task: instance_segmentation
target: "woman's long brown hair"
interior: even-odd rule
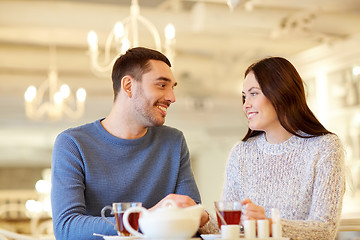
[[[286,59],[279,57],[270,57],[261,60],[249,66],[245,72],[245,77],[251,72],[253,72],[265,97],[271,102],[274,107],[281,125],[289,132],[300,137],[313,137],[331,133],[321,124],[307,105],[303,81],[294,66]],[[243,140],[244,141],[254,136],[258,135],[263,132],[249,129]],[[302,136],[298,134],[299,130],[309,135],[306,136]]]

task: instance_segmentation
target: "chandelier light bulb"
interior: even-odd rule
[[[26,91],[24,95],[25,101],[27,102],[31,102],[35,99],[36,95],[36,93],[37,91],[35,86],[29,86]]]
[[[89,47],[91,51],[97,51],[98,49],[98,39],[97,35],[94,31],[90,31],[88,34],[87,40],[88,40]]]
[[[35,188],[37,192],[42,193],[50,193],[51,189],[51,183],[45,180],[38,180],[35,185]]]
[[[170,40],[175,38],[175,28],[173,24],[170,23],[166,25],[165,30],[165,35],[166,39],[170,39]]]
[[[131,47],[131,43],[130,42],[127,38],[123,38],[122,41],[121,49],[121,53],[123,54]]]
[[[40,213],[42,210],[42,206],[41,202],[34,200],[27,200],[25,206],[28,211],[34,213]]]
[[[124,28],[124,24],[123,26],[122,22],[116,22],[115,26],[114,27],[114,35],[115,39],[119,39],[124,36],[125,29]]]
[[[352,70],[354,75],[356,76],[360,75],[360,66],[356,66],[352,68],[354,69]]]
[[[79,102],[85,102],[86,96],[87,94],[85,89],[83,88],[79,88],[76,93],[76,97]]]
[[[66,84],[62,84],[60,88],[60,92],[62,96],[62,98],[66,99],[67,98],[70,96],[70,89],[68,85]]]
[[[59,91],[55,93],[53,97],[54,102],[56,102],[54,103],[58,105],[62,104],[63,98],[63,97],[60,91]]]

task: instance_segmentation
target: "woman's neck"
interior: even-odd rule
[[[284,128],[281,126],[280,128],[272,130],[273,131],[265,131],[265,135],[266,141],[272,144],[278,144],[286,141],[292,137],[293,135],[293,134],[289,132]]]

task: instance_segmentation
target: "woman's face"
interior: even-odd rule
[[[279,127],[283,128],[282,127],[279,121],[274,107],[270,101],[265,97],[253,72],[249,72],[244,81],[243,86],[243,93],[242,91],[243,99],[243,110],[247,116],[249,128],[252,130],[263,131],[267,133],[272,131],[276,131]]]

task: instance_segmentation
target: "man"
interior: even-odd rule
[[[150,49],[138,47],[129,50],[123,55],[118,58],[113,67],[112,77],[114,94],[114,103],[110,113],[107,117],[88,124],[67,130],[58,135],[54,146],[52,161],[52,203],[54,230],[57,240],[82,239],[99,239],[92,237],[92,233],[100,233],[108,235],[117,235],[112,226],[101,219],[100,214],[102,208],[115,202],[123,202],[134,201],[141,202],[145,208],[157,208],[164,199],[173,199],[181,207],[193,205],[201,201],[190,165],[189,152],[182,132],[173,128],[163,126],[168,108],[175,100],[173,89],[177,84],[172,73],[170,61],[161,53]],[[204,212],[202,216],[201,226],[208,222],[208,215]]]

